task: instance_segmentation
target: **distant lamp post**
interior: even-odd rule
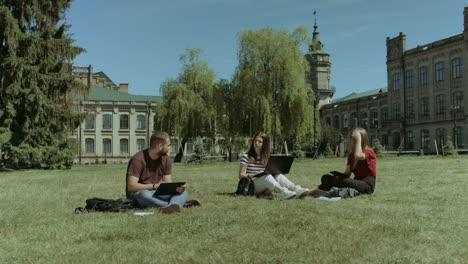
[[[318,147],[317,130],[317,122],[318,120],[317,115],[319,100],[319,98],[317,94],[315,95],[314,104],[314,158],[318,158]]]
[[[319,97],[317,93],[314,93],[314,97],[312,102],[311,102],[313,105],[313,118],[314,122],[313,129],[313,159],[317,159],[318,157],[318,148],[317,129],[317,110],[319,102]],[[310,91],[308,92],[309,100],[310,100],[312,96],[312,91]]]

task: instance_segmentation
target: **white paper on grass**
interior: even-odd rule
[[[327,197],[321,196],[314,199],[322,201],[335,202],[341,200],[341,197]]]
[[[128,213],[132,215],[141,216],[151,215],[155,213],[151,211],[129,211]]]

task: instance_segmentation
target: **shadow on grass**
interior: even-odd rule
[[[273,195],[271,194],[266,194],[256,195],[248,196],[236,194],[235,192],[217,192],[216,195],[224,196],[239,197],[254,197],[258,199],[264,199],[273,200]]]

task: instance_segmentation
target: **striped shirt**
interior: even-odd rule
[[[257,160],[253,163],[251,163],[250,164],[248,155],[247,153],[243,155],[240,161],[242,165],[247,165],[247,169],[246,173],[255,175],[264,171],[265,170],[265,166],[263,164],[261,160]]]

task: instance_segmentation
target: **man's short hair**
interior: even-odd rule
[[[150,139],[150,147],[153,147],[155,143],[156,144],[161,143],[166,143],[166,140],[170,139],[169,135],[166,132],[162,131],[157,131],[153,133]]]

